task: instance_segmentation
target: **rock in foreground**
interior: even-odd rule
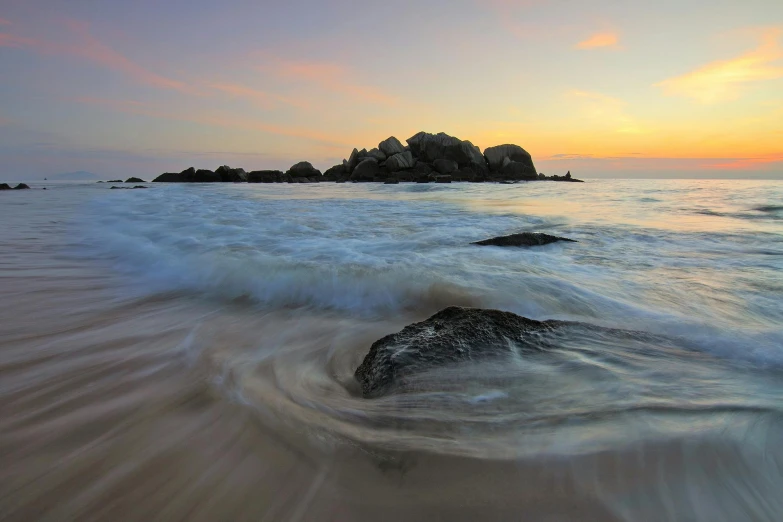
[[[475,245],[488,246],[515,247],[522,247],[539,246],[561,241],[570,242],[578,242],[571,239],[540,233],[523,232],[525,233],[514,234],[506,236],[502,236],[471,243]]]
[[[449,364],[517,353],[538,353],[544,349],[536,343],[534,334],[568,324],[560,321],[535,321],[504,311],[456,307],[448,307],[424,321],[407,326],[402,331],[387,336],[375,342],[354,375],[361,387],[364,398],[378,397],[388,391],[404,377],[420,371]]]

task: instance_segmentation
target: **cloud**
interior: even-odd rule
[[[367,102],[383,105],[396,105],[398,102],[397,98],[377,88],[352,82],[346,79],[354,76],[354,72],[343,65],[327,62],[301,61],[277,61],[272,66],[273,73],[282,78],[292,79],[313,84],[323,89]]]
[[[119,72],[142,84],[164,89],[174,90],[185,93],[196,93],[194,88],[182,82],[152,72],[121,54],[92,36],[87,23],[74,20],[67,20],[64,25],[71,35],[76,37],[76,42],[68,43],[37,40],[6,33],[0,33],[0,47],[10,47],[28,49],[44,55],[64,55],[76,57],[101,66],[107,69]]]
[[[766,156],[747,158],[731,158],[718,160],[714,163],[708,163],[701,165],[701,168],[715,170],[759,170],[771,164],[779,163],[783,163],[783,154],[774,154]]]
[[[298,108],[307,108],[308,105],[306,101],[281,96],[263,91],[258,90],[239,84],[220,82],[222,83],[214,83],[210,85],[211,88],[233,97],[249,99],[264,109],[272,109],[282,104]]]
[[[0,18],[0,25],[12,25],[12,23],[6,19]]]
[[[783,32],[782,28],[761,29],[759,36],[760,43],[758,48],[733,59],[713,62],[687,74],[662,81],[654,85],[663,89],[664,95],[689,97],[706,104],[717,103],[735,99],[740,96],[742,87],[746,84],[783,78],[783,53],[779,41]]]
[[[236,130],[257,131],[278,135],[304,139],[328,148],[343,150],[350,145],[346,142],[341,141],[332,133],[323,133],[306,129],[265,123],[254,118],[243,117],[216,111],[195,112],[191,111],[175,111],[162,106],[131,100],[119,100],[88,97],[81,97],[74,100],[79,103],[105,107],[117,111],[168,120],[181,121],[210,126],[222,127]]]
[[[606,33],[598,33],[583,41],[575,45],[575,48],[582,50],[600,48],[617,48],[619,40],[617,34],[608,32]]]

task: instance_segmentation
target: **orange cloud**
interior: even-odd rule
[[[599,93],[578,90],[574,90],[568,93],[569,98],[580,101],[581,111],[584,116],[594,122],[597,127],[608,125],[616,132],[622,133],[635,134],[645,132],[645,129],[626,113],[627,102],[623,100]]]
[[[734,59],[710,63],[690,73],[660,82],[654,85],[663,89],[664,94],[671,96],[682,96],[692,98],[706,104],[722,102],[739,97],[743,84],[772,80],[783,78],[783,66],[780,62],[783,57],[783,50],[778,42],[783,32],[782,28],[763,29],[759,35],[761,42],[758,48]]]
[[[587,49],[602,48],[606,47],[617,48],[619,39],[616,33],[598,33],[585,40],[577,44],[574,48],[583,50]]]
[[[304,101],[280,96],[251,88],[240,84],[222,83],[210,84],[210,87],[231,96],[249,99],[260,106],[265,109],[271,109],[281,104],[283,104],[299,108],[307,108],[308,104]]]
[[[274,73],[281,77],[299,80],[314,84],[324,89],[367,102],[383,105],[396,105],[399,100],[377,88],[353,83],[344,79],[352,77],[353,71],[339,64],[324,62],[302,62],[280,61],[273,66]]]
[[[42,54],[51,55],[68,55],[77,57],[124,74],[143,84],[155,87],[190,93],[195,93],[194,89],[185,83],[162,76],[148,70],[93,37],[89,31],[89,24],[71,20],[66,22],[66,26],[77,39],[77,43],[59,43],[37,40],[5,33],[0,33],[0,46],[30,49]]]

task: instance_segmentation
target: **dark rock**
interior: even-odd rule
[[[247,174],[248,183],[278,183],[288,181],[289,177],[281,171],[277,170],[263,170],[259,171],[253,171]]]
[[[413,156],[411,152],[402,152],[404,153],[399,153],[387,159],[385,165],[389,172],[396,172],[400,170],[409,169],[413,168],[416,164],[416,160]]]
[[[571,177],[570,171],[568,171],[566,175],[561,177],[562,176],[554,175],[550,178],[549,179],[553,181],[566,182],[575,182],[582,183],[585,181]]]
[[[547,176],[545,174],[541,173],[538,174],[538,179],[541,180],[546,180],[547,178]]]
[[[507,159],[513,162],[518,162],[528,166],[530,170],[533,174],[537,173],[533,163],[531,155],[520,146],[511,144],[506,144],[485,149],[484,154],[490,171],[495,172],[501,171],[505,164]]]
[[[154,179],[153,182],[164,182],[171,183],[182,182],[186,182],[181,173],[164,173]]]
[[[476,245],[487,246],[516,247],[540,246],[560,241],[571,242],[577,242],[577,241],[566,238],[540,233],[524,232],[522,233],[492,238],[472,243]]]
[[[293,178],[297,178],[306,177],[304,178],[315,177],[320,178],[322,174],[319,170],[315,169],[311,163],[304,161],[298,163],[294,165],[288,170],[287,174]]]
[[[383,183],[386,184],[399,184],[400,181],[397,179],[388,179]]]
[[[14,190],[17,190],[30,189],[30,188],[27,184],[21,183],[14,187]]]
[[[324,181],[337,181],[341,179],[347,175],[345,164],[340,164],[329,168],[324,172],[322,177]]]
[[[434,134],[420,132],[407,140],[413,154],[423,161],[431,163],[438,159],[445,159],[457,162],[459,166],[478,165],[485,165],[485,160],[480,150],[469,141],[464,141],[444,133]]]
[[[451,174],[459,169],[459,165],[456,161],[444,159],[438,159],[433,162],[434,171],[435,170],[441,174]]]
[[[377,161],[373,158],[368,157],[362,160],[354,169],[349,180],[356,181],[369,182],[374,181],[380,172],[380,168]]]
[[[538,176],[535,171],[526,163],[511,160],[506,162],[506,164],[501,169],[500,174],[505,178],[513,180],[537,180]]]
[[[540,333],[568,324],[560,321],[536,321],[503,311],[454,307],[448,307],[424,321],[407,326],[402,331],[387,336],[375,342],[354,375],[361,386],[362,394],[365,398],[373,398],[384,394],[396,385],[402,384],[406,376],[429,369],[457,363],[495,357],[542,353],[545,348],[536,341]]]
[[[113,186],[109,188],[111,189],[120,189],[125,190],[142,189],[146,189],[149,187],[144,186],[136,185],[138,186],[130,187],[123,187]]]
[[[435,176],[435,182],[438,183],[452,183],[452,177],[453,176],[449,175],[440,174]]]
[[[7,183],[0,183],[0,190],[12,190],[12,186],[11,188]]]
[[[124,182],[127,183],[145,183],[145,181],[139,178],[135,177],[131,177]]]
[[[367,150],[367,155],[365,157],[373,158],[380,163],[381,162],[385,161],[387,159],[387,155],[383,152],[378,149],[379,148],[375,148],[368,151]]]
[[[220,167],[213,173],[207,170],[200,170],[196,172],[197,179],[201,182],[212,182],[216,181],[225,182],[248,182],[248,175],[243,168],[232,168],[226,165]]]
[[[379,147],[380,151],[384,153],[386,157],[390,157],[397,154],[405,152],[405,149],[401,142],[400,142],[396,137],[392,136],[379,143]]]
[[[116,180],[110,180],[106,182],[108,183],[121,183],[124,181],[120,179]]]
[[[219,182],[224,181],[223,177],[220,173],[209,170],[203,169],[193,171],[192,175],[188,174],[188,178],[197,183],[208,183]],[[226,168],[225,175],[227,179],[230,176],[229,171],[230,169]]]

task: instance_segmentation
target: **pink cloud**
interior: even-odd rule
[[[6,33],[0,33],[0,47],[9,47],[29,49],[41,54],[50,55],[62,55],[73,56],[123,74],[142,84],[164,89],[174,90],[192,94],[196,93],[195,89],[184,83],[155,73],[136,63],[97,39],[90,33],[88,24],[80,21],[69,20],[64,23],[70,33],[76,37],[76,43],[66,43],[37,40]]]
[[[101,106],[122,112],[141,115],[168,120],[182,121],[212,126],[251,131],[258,131],[278,135],[299,138],[314,142],[336,150],[343,150],[349,146],[348,141],[344,142],[335,137],[334,133],[322,133],[308,129],[270,124],[265,123],[253,118],[246,118],[215,111],[196,113],[191,111],[185,112],[172,111],[161,106],[130,100],[117,100],[87,97],[82,97],[73,100],[84,104]]]
[[[774,155],[750,158],[729,159],[721,160],[714,160],[718,163],[711,163],[702,165],[702,168],[713,170],[759,170],[771,164],[778,163],[783,163],[783,154],[772,154]]]
[[[6,19],[0,18],[0,25],[12,25],[12,23]]]
[[[354,83],[345,79],[352,77],[352,71],[348,68],[339,64],[326,62],[290,61],[276,61],[271,68],[273,73],[280,77],[302,81],[316,85],[323,89],[372,103],[383,105],[397,105],[398,99],[375,87]]]
[[[222,83],[214,83],[210,85],[211,88],[231,96],[236,97],[249,99],[263,108],[267,109],[271,109],[281,104],[287,105],[299,108],[306,108],[309,106],[306,101],[281,96],[263,91],[258,90],[239,84],[220,82]]]

